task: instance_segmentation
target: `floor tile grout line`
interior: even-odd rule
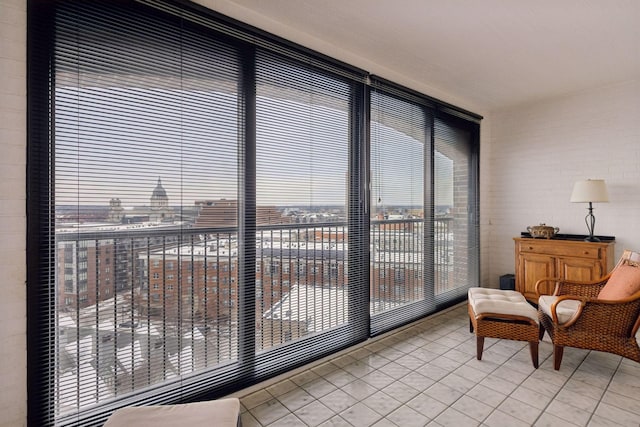
[[[297,410],[314,403],[324,404],[321,399],[336,390],[344,392],[347,385],[359,380],[371,387],[375,391],[364,398],[356,397],[348,393],[350,397],[355,398],[353,405],[361,404],[376,414],[376,423],[383,421],[397,425],[388,417],[403,407],[412,408],[408,403],[420,395],[427,395],[426,390],[436,384],[451,388],[461,394],[449,403],[439,402],[445,405],[442,410],[426,418],[430,422],[437,423],[436,419],[448,410],[452,409],[469,416],[453,406],[466,396],[488,406],[491,410],[482,420],[474,419],[479,425],[488,426],[487,420],[498,411],[500,406],[510,397],[540,410],[533,423],[539,422],[545,414],[555,417],[559,417],[548,410],[572,380],[584,382],[578,375],[581,371],[588,372],[585,368],[596,359],[589,356],[598,352],[586,352],[568,375],[558,382],[556,391],[549,393],[550,398],[539,408],[513,395],[519,390],[528,390],[532,392],[542,392],[524,384],[529,378],[535,378],[539,381],[544,381],[544,376],[541,380],[534,375],[541,370],[552,372],[547,367],[525,373],[520,369],[516,369],[522,376],[520,381],[512,383],[516,386],[498,402],[486,403],[468,394],[470,390],[476,387],[502,367],[512,369],[511,361],[522,362],[523,346],[518,349],[511,348],[511,355],[497,363],[490,371],[480,370],[482,374],[472,380],[456,372],[461,368],[467,366],[472,368],[473,355],[468,349],[470,339],[462,339],[466,334],[465,324],[459,320],[466,314],[459,308],[450,311],[448,316],[437,321],[431,321],[435,318],[425,319],[401,330],[388,335],[384,339],[355,348],[341,354],[352,358],[351,362],[344,365],[333,363],[333,370],[320,373],[312,371],[325,363],[331,363],[336,360],[331,358],[296,374],[301,375],[307,372],[314,372],[316,378],[302,384],[295,383],[295,390],[306,391],[305,384],[321,379],[328,382],[335,388],[327,393],[322,392],[310,394],[311,400]],[[407,400],[399,400],[400,405],[383,416],[364,401],[378,392],[388,393],[383,389],[397,382],[399,387],[406,386],[418,393]],[[602,378],[607,383],[603,387],[586,381],[586,385],[599,388],[598,398],[590,398],[596,403],[585,423],[590,423],[603,401],[605,395],[613,383],[616,375],[622,368],[624,358],[619,358],[615,364],[615,368],[610,364],[605,365],[612,369]],[[426,388],[415,390],[412,384],[400,381],[413,373],[422,373],[425,366],[439,359],[445,364],[433,364],[443,371],[428,379],[434,382]],[[342,370],[353,376],[347,383],[339,385],[335,384],[327,379],[328,375],[338,370]],[[406,374],[390,375],[382,369],[394,362],[406,370]],[[300,423],[307,424],[284,404],[287,412],[283,416],[267,425],[269,426],[292,414]],[[325,423],[336,417],[349,424],[340,414],[347,410],[339,411],[327,406],[331,411],[331,416]],[[451,377],[447,383],[442,380],[455,374],[470,381],[458,384],[451,382],[461,380]],[[255,391],[265,390],[268,396],[282,404],[279,398],[273,394],[266,387]],[[549,352],[541,361],[540,366],[552,360],[553,352]],[[358,368],[354,365],[356,376],[343,368],[352,364],[357,364]],[[579,410],[576,401],[569,400],[561,402]],[[495,340],[485,351],[501,343],[510,342],[507,340]],[[270,385],[274,386],[290,379],[296,375],[290,375]],[[380,374],[384,376],[383,382],[376,382],[373,376]],[[510,346],[503,348],[496,348],[496,352],[507,355],[504,350],[509,350]],[[459,361],[459,356],[464,356],[465,360],[455,365],[449,363]],[[435,335],[428,335],[433,328]],[[435,344],[433,348],[429,350],[429,344]],[[404,358],[404,364],[397,361]],[[259,426],[265,426],[256,419]],[[502,380],[510,381],[506,378],[498,377]],[[589,398],[588,394],[583,394],[584,398]],[[410,360],[407,355],[416,360]],[[417,353],[422,351],[431,353]],[[573,391],[579,395],[580,391]],[[368,378],[372,383],[363,378]]]

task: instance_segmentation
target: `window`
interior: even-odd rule
[[[279,269],[279,264],[276,262],[271,262],[269,266],[269,274],[274,275],[278,273]]]
[[[168,403],[218,396],[336,351],[435,309],[438,298],[456,298],[477,274],[475,229],[477,162],[477,117],[456,109],[456,116],[440,111],[452,109],[374,78],[355,68],[179,2],[97,2],[32,0],[36,12],[29,25],[29,188],[29,313],[29,384],[29,409],[34,425],[100,425],[114,408],[143,402]],[[449,187],[466,186],[468,191],[455,194],[450,217],[434,226],[435,198],[450,199]],[[118,213],[118,206],[131,213],[131,223],[91,224],[96,211]],[[273,326],[284,317],[298,318],[307,328],[292,333]],[[404,284],[391,277],[384,293],[375,281],[388,271],[403,269]],[[117,333],[116,326],[128,322],[140,322],[135,338]],[[196,342],[194,324],[217,332],[213,339]],[[371,216],[362,209],[371,168]],[[90,343],[84,352],[58,337]],[[98,269],[102,247],[110,256],[107,268]],[[85,231],[69,233],[66,226],[82,220]],[[177,355],[198,363],[171,365]],[[256,277],[261,268],[270,272],[269,281]],[[298,275],[295,280],[285,277],[291,264]],[[451,229],[433,240],[425,238],[444,230],[447,223]],[[145,335],[168,345],[143,343]],[[446,269],[436,272],[435,261],[442,259]],[[449,289],[450,278],[466,283]],[[369,241],[378,242],[370,255]],[[416,281],[408,271],[420,271]],[[59,259],[70,261],[55,269]],[[122,366],[138,366],[124,373]]]
[[[465,296],[469,287],[478,283],[479,271],[478,202],[477,149],[476,138],[477,128],[462,120],[436,117],[435,130],[434,197],[436,201],[434,228],[434,241],[435,293],[437,298],[443,299]]]
[[[306,263],[304,262],[299,262],[297,266],[297,272],[299,275],[303,275],[306,274]]]
[[[374,78],[371,99],[371,235],[375,243],[371,259],[371,273],[372,330],[380,332],[435,310],[437,305],[463,297],[469,287],[479,284],[477,232],[477,146],[479,128],[475,119],[462,119],[460,114],[452,114],[427,97],[378,78]],[[391,285],[392,295],[388,296],[379,286],[380,279]],[[458,248],[459,258],[452,264],[449,260],[454,248]],[[454,279],[453,271],[459,269],[460,274]]]

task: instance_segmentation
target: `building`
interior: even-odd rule
[[[138,271],[132,256],[138,247],[143,248],[157,244],[176,241],[175,237],[160,236],[135,239],[136,231],[159,229],[165,230],[176,225],[172,221],[174,215],[166,193],[159,180],[152,193],[150,207],[136,207],[127,214],[119,198],[111,198],[104,222],[97,222],[93,213],[100,210],[94,207],[79,208],[71,218],[64,207],[57,214],[61,218],[57,231],[57,251],[56,270],[58,279],[57,294],[58,306],[63,310],[72,312],[113,298],[117,294],[140,287]]]
[[[157,184],[153,191],[150,199],[149,218],[151,222],[165,222],[173,220],[173,212],[169,205],[169,198],[161,182],[159,177]]]
[[[232,227],[237,226],[238,206],[237,200],[218,199],[220,200],[199,200],[194,203],[198,210],[198,215],[193,226],[197,228],[204,227]],[[290,217],[285,215],[281,209],[278,209],[274,206],[266,206],[258,205],[256,211],[257,222],[259,225],[282,224],[291,223]]]

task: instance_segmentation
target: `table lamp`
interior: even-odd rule
[[[584,240],[591,242],[598,242],[601,240],[594,236],[595,217],[593,214],[593,210],[592,203],[609,201],[607,189],[604,180],[594,179],[577,181],[574,186],[570,201],[574,203],[589,203],[588,209],[589,213],[585,216],[585,221],[590,235]]]

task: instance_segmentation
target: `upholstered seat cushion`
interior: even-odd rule
[[[556,307],[556,312],[559,324],[563,324],[570,320],[576,313],[580,307],[580,300],[567,299],[560,302]],[[546,295],[541,295],[538,301],[539,308],[552,319],[551,306],[558,298],[558,296]]]
[[[535,308],[528,303],[522,294],[516,291],[481,288],[470,288],[468,292],[468,301],[476,315],[485,314],[502,314],[526,317],[538,322],[537,312]]]
[[[238,398],[229,398],[212,401],[183,404],[130,407],[120,409],[113,413],[103,427],[172,427],[181,426],[198,427],[202,426],[229,427],[237,427],[239,423],[240,405]]]

